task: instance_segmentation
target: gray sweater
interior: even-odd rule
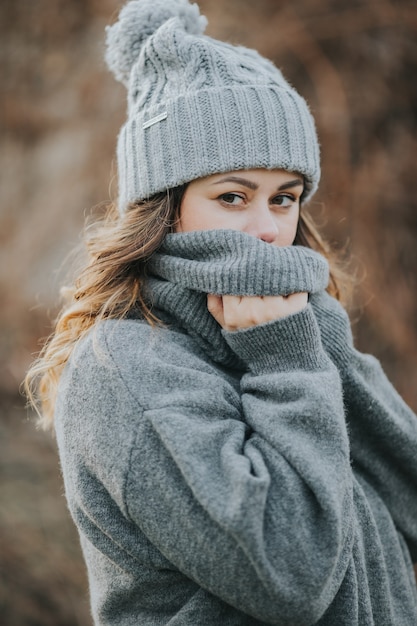
[[[153,329],[139,317],[102,323],[78,344],[61,378],[56,413],[56,429],[69,509],[78,528],[89,577],[92,609],[95,625],[175,625],[390,626],[417,625],[417,596],[411,561],[417,557],[417,420],[389,383],[376,360],[354,350],[348,318],[340,305],[323,291],[329,275],[325,259],[301,247],[277,248],[244,234],[227,230],[169,235],[149,265],[148,296],[165,325]],[[273,322],[234,332],[223,332],[207,311],[205,293],[254,295],[283,294],[306,290],[311,294],[309,305],[301,312]]]

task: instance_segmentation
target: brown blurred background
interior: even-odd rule
[[[0,11],[0,57],[2,69],[0,171],[1,268],[0,353],[0,445],[0,622],[9,626],[90,625],[85,573],[76,535],[66,509],[53,438],[36,430],[18,390],[25,371],[39,345],[39,338],[49,334],[66,255],[78,241],[84,218],[91,208],[115,196],[113,155],[117,133],[125,114],[125,91],[107,72],[102,57],[105,25],[114,19],[122,3],[115,0],[2,0]],[[312,205],[335,247],[349,252],[355,269],[355,333],[358,347],[379,357],[395,386],[416,411],[417,407],[417,167],[417,43],[417,4],[411,0],[290,0],[200,0],[200,7],[209,19],[208,34],[253,47],[276,62],[293,85],[306,97],[316,118],[323,152],[323,184]]]

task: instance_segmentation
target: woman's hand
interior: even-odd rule
[[[220,296],[208,294],[207,299],[208,310],[223,329],[230,331],[247,328],[271,321],[279,319],[298,312],[306,307],[308,300],[308,294],[303,292],[282,296],[247,296],[243,297],[226,295]]]

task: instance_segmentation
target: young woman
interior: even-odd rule
[[[348,317],[338,300],[338,277],[305,207],[320,181],[319,150],[313,121],[307,106],[274,65],[250,50],[225,44],[202,35],[206,20],[185,0],[137,0],[128,3],[108,33],[107,64],[128,87],[128,118],[118,139],[119,203],[88,239],[89,261],[70,292],[53,336],[29,374],[29,382],[38,377],[44,424],[55,424],[69,508],[77,525],[88,570],[94,622],[101,625],[254,625],[411,626],[417,624],[417,595],[412,563],[417,557],[417,420],[386,379],[377,360],[354,349]]]

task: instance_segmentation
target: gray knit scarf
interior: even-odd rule
[[[207,309],[207,294],[252,296],[257,295],[284,295],[304,291],[310,294],[321,292],[328,285],[329,273],[327,261],[313,250],[299,246],[277,247],[241,232],[230,230],[210,230],[194,232],[169,234],[161,247],[148,263],[149,278],[147,296],[152,306],[163,320],[184,328],[213,360],[227,366],[240,368],[242,365],[223,338],[222,330]]]

